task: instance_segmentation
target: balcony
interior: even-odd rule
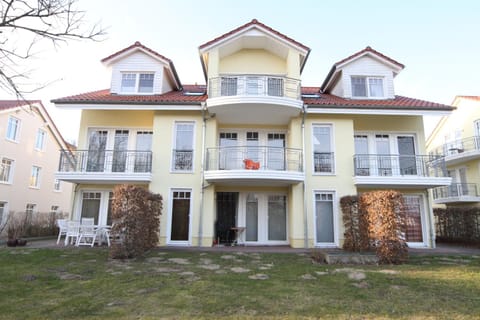
[[[429,188],[449,185],[452,179],[446,175],[446,170],[444,158],[440,156],[412,155],[384,155],[360,154],[354,156],[354,182],[357,187],[376,188],[376,187],[389,188]]]
[[[441,155],[445,156],[446,165],[453,165],[472,160],[480,159],[480,136],[474,136],[449,142],[442,145],[433,150],[433,154]]]
[[[433,195],[434,203],[439,204],[455,203],[468,202],[480,202],[480,197],[478,191],[477,185],[470,183],[453,183],[448,186],[440,187],[433,189]]]
[[[237,146],[233,147],[222,147],[208,148],[206,156],[205,179],[211,183],[231,184],[236,186],[241,185],[262,186],[284,186],[298,183],[304,181],[303,162],[303,152],[299,149],[278,147],[260,146]]]
[[[271,124],[287,124],[291,118],[299,115],[302,109],[301,90],[301,84],[300,80],[284,77],[265,75],[229,75],[228,76],[209,78],[207,107],[210,113],[215,113],[219,121],[223,123],[244,123],[261,124],[267,122]]]
[[[105,150],[100,151],[84,150],[79,150],[71,152],[66,150],[61,150],[59,169],[55,177],[60,180],[76,183],[109,184],[115,184],[127,182],[134,183],[149,183],[152,179],[151,171],[152,169],[152,151],[127,151]]]

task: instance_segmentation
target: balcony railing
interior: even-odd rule
[[[354,160],[355,176],[403,176],[407,175],[411,176],[434,177],[446,177],[446,170],[444,158],[440,156],[412,155],[384,155],[360,154],[354,156]]]
[[[451,185],[442,187],[438,187],[433,190],[433,196],[434,200],[441,199],[455,198],[468,197],[479,197],[477,186],[476,184],[468,183],[452,183]]]
[[[192,171],[193,169],[193,150],[175,150],[174,148],[173,153],[173,170],[176,171]]]
[[[445,156],[454,155],[469,151],[480,150],[480,136],[474,136],[466,138],[452,141],[446,143],[434,149],[433,153],[437,155],[443,155]]]
[[[237,146],[233,147],[223,147],[207,148],[206,170],[267,170],[286,171],[303,172],[303,155],[300,149],[278,147],[262,146]]]
[[[334,153],[322,153],[316,152],[315,151],[313,161],[314,159],[314,171],[317,173],[333,173],[334,171]]]
[[[224,96],[263,96],[286,97],[294,99],[300,99],[301,93],[301,84],[300,80],[284,77],[261,75],[231,75],[212,78],[209,79],[208,94],[209,98],[214,98]]]
[[[98,151],[86,150],[69,151],[61,150],[61,154],[59,168],[60,172],[80,173],[78,172],[87,173],[101,172],[106,173],[150,173],[152,168],[152,151],[127,151],[105,150]]]

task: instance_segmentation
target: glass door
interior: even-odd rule
[[[136,154],[135,159],[134,172],[151,172],[151,159],[152,141],[153,131],[138,131],[136,139]]]
[[[414,137],[412,136],[398,136],[397,140],[399,159],[399,166],[401,175],[417,175],[417,168],[415,152]]]
[[[237,169],[239,165],[238,162],[241,157],[238,156],[237,143],[238,135],[234,132],[227,132],[223,133],[220,133],[219,146],[220,146],[219,153],[219,170],[226,170]]]
[[[377,163],[378,175],[383,176],[392,176],[392,158],[390,150],[390,142],[389,135],[375,135],[375,141],[377,156]]]
[[[286,196],[280,195],[268,195],[268,241],[287,241],[286,215]]]
[[[172,194],[173,198],[172,201],[171,224],[171,231],[170,240],[175,241],[180,241],[187,242],[189,239],[190,213],[190,204],[191,192],[187,191],[174,191]]]
[[[104,130],[95,130],[90,132],[89,139],[89,144],[87,156],[87,172],[103,172],[105,167],[106,148],[108,132]]]
[[[254,241],[254,242],[258,241],[258,200],[256,194],[252,193],[247,194],[246,207],[246,232],[245,230],[246,236],[246,241]]]
[[[285,134],[274,133],[270,133],[267,135],[268,139],[268,161],[267,168],[270,170],[285,170]]]
[[[320,193],[315,193],[315,224],[316,230],[315,235],[316,243],[320,245],[331,245],[335,244],[334,227],[333,195],[332,193],[328,192],[324,192]]]
[[[112,172],[125,172],[126,170],[127,155],[128,149],[128,142],[129,130],[116,130],[114,138],[114,145],[112,159]]]

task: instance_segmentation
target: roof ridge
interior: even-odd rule
[[[389,57],[374,49],[370,46],[368,46],[363,49],[335,63],[334,62],[334,66],[337,66],[343,63],[356,57],[361,55],[366,52],[370,52],[379,56],[392,63],[397,65],[403,69],[406,66],[401,63]]]

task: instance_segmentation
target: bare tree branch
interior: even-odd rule
[[[78,10],[77,0],[0,0],[0,90],[13,94],[23,100],[23,95],[32,91],[25,88],[18,80],[19,78],[28,79],[28,74],[23,70],[28,61],[34,56],[34,47],[44,41],[50,41],[55,49],[59,44],[74,40],[86,40],[101,41],[107,32],[98,24],[86,25],[85,11]],[[45,86],[40,84],[39,88]]]

